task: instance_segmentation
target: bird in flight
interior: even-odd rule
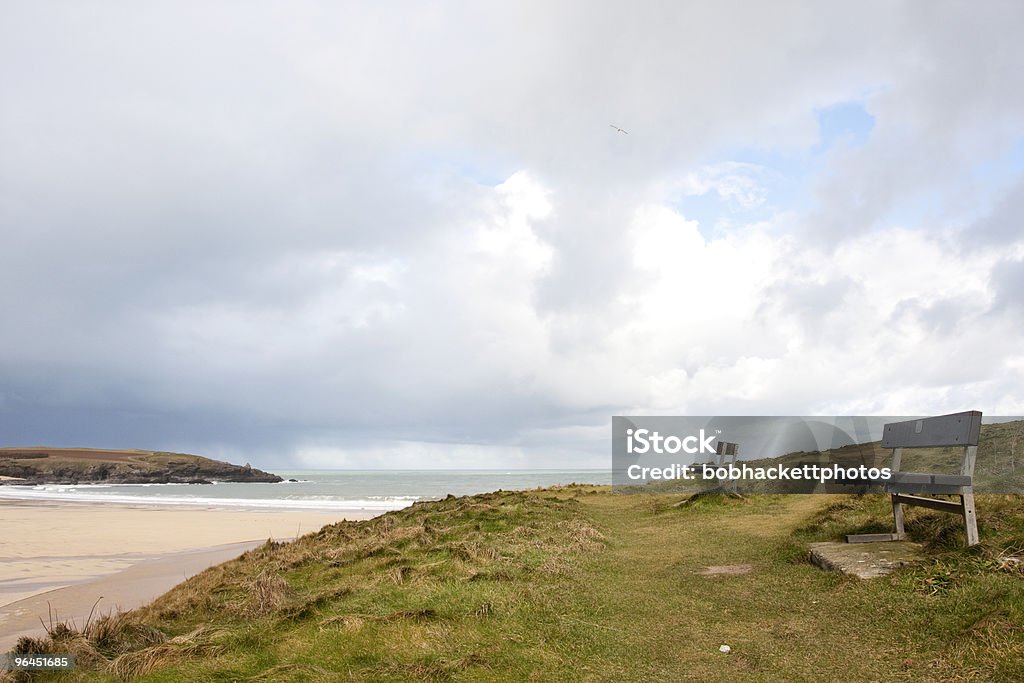
[[[629,135],[628,131],[625,130],[613,124],[609,124],[612,128],[621,133]]]

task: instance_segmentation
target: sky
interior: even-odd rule
[[[1018,2],[393,2],[0,2],[0,444],[183,450],[270,468],[608,467],[612,415],[919,415],[976,409],[988,415],[1024,415],[1024,41],[1024,5]]]

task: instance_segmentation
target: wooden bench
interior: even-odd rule
[[[890,493],[895,524],[895,533],[849,535],[846,540],[851,543],[904,540],[905,536],[903,505],[917,506],[960,515],[964,520],[968,547],[979,543],[973,488],[973,477],[981,424],[982,413],[975,410],[954,414],[887,424],[883,427],[882,448],[892,448],[892,477],[885,486],[886,493]],[[909,472],[900,471],[903,449],[942,447],[963,447],[963,455],[959,475]],[[936,495],[959,496],[959,502],[931,497]]]
[[[725,467],[727,468],[736,463],[738,454],[738,444],[719,440],[716,444],[717,467]],[[736,493],[738,489],[738,480],[726,479],[728,482],[728,488],[731,492]],[[722,479],[718,483],[723,484]]]
[[[728,466],[736,463],[738,452],[738,444],[730,442],[721,441],[717,441],[716,446],[716,453],[718,457],[717,462],[717,466]]]

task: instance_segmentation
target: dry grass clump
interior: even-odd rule
[[[19,654],[37,654],[62,652],[75,655],[80,664],[88,665],[99,662],[126,651],[162,642],[166,639],[165,634],[153,627],[142,623],[130,612],[118,612],[104,615],[94,620],[91,612],[84,626],[80,628],[73,621],[60,621],[54,611],[50,613],[49,624],[45,624],[46,638],[21,637],[12,651]]]
[[[366,623],[387,624],[401,622],[426,623],[438,620],[442,617],[436,610],[429,608],[419,608],[394,611],[384,615],[364,614],[341,614],[323,620],[318,624],[321,630],[331,627],[340,627],[354,631],[361,629]]]
[[[34,654],[44,654],[48,653],[51,642],[49,638],[35,638],[26,636],[22,636],[17,641],[11,652],[15,654],[23,654],[27,655]]]
[[[405,565],[398,565],[391,568],[385,572],[385,576],[396,585],[402,585],[412,574],[414,570],[411,566]]]
[[[358,535],[347,535],[343,542],[322,551],[321,558],[328,567],[345,567],[361,560],[383,556],[400,557],[407,551],[418,549],[429,545],[433,537],[423,523],[399,527],[393,519],[389,518],[389,522],[380,524],[376,533],[365,533]]]
[[[143,649],[124,653],[113,660],[107,667],[107,671],[123,681],[128,681],[186,658],[209,657],[217,654],[224,648],[216,642],[225,635],[224,631],[205,627],[201,627],[189,633]]]
[[[605,549],[605,538],[603,534],[587,522],[581,519],[573,519],[557,523],[557,527],[567,532],[569,544],[573,549],[581,551],[592,551]]]
[[[546,557],[536,569],[539,572],[553,576],[566,577],[573,577],[575,574],[575,565],[563,556],[555,555],[551,555]]]
[[[452,658],[437,657],[425,658],[411,662],[394,663],[379,667],[373,671],[373,679],[378,680],[397,679],[427,681],[432,680],[447,680],[458,677],[469,669],[479,667],[488,668],[486,660],[482,656],[475,654],[471,654],[464,657]]]
[[[18,654],[41,654],[58,652],[74,656],[78,667],[106,671],[125,681],[150,669],[143,663],[145,659],[141,653],[152,653],[148,657],[153,657],[155,667],[164,659],[155,655],[168,648],[178,649],[183,642],[179,639],[168,640],[165,634],[155,627],[141,622],[135,614],[130,612],[117,612],[93,619],[91,613],[82,629],[72,622],[58,620],[55,614],[51,613],[49,624],[45,624],[46,638],[21,637],[12,651]]]
[[[87,627],[84,632],[84,636],[98,652],[107,658],[115,657],[129,651],[147,647],[164,642],[166,638],[164,633],[152,626],[141,622],[131,612],[119,612],[101,618]]]
[[[476,514],[494,512],[499,510],[498,506],[482,502],[474,501],[470,499],[463,503],[455,507],[450,511],[453,513],[472,513]]]
[[[313,564],[324,563],[326,556],[324,549],[309,548],[294,552],[283,558],[280,563],[283,569],[291,570],[296,569]]]
[[[500,556],[499,552],[493,546],[485,545],[478,541],[456,541],[458,542],[449,543],[444,546],[454,557],[467,562],[492,562],[498,560]]]
[[[339,626],[348,630],[356,631],[362,628],[368,619],[364,615],[345,614],[328,618],[321,621],[319,625],[321,630],[330,627]]]
[[[507,581],[512,581],[516,580],[516,576],[512,571],[505,569],[499,569],[492,571],[477,571],[470,574],[467,580],[472,582],[481,581],[494,581],[498,582]]]
[[[260,573],[245,586],[245,598],[237,608],[237,612],[243,616],[257,618],[274,612],[282,608],[293,594],[292,590],[287,581],[279,574],[265,570]]]
[[[290,542],[276,541],[269,539],[259,546],[243,553],[236,561],[245,561],[264,560],[273,558],[280,549],[290,545]]]

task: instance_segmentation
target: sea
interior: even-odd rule
[[[422,470],[418,471],[366,470],[301,470],[275,472],[287,481],[279,483],[149,484],[93,484],[71,485],[0,486],[0,500],[41,501],[57,501],[127,505],[179,506],[238,509],[279,509],[381,513],[406,507],[417,501],[439,499],[451,495],[459,496],[503,490],[520,490],[571,484],[612,484],[611,470],[538,469],[534,470]]]

